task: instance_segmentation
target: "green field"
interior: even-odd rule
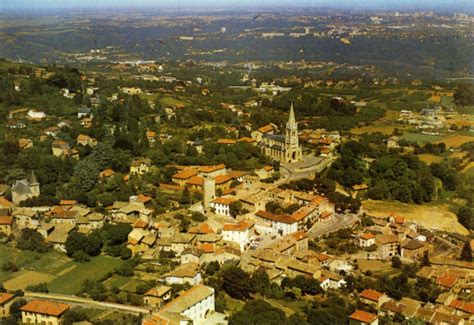
[[[106,280],[103,284],[108,288],[110,288],[115,287],[120,288],[130,282],[130,278],[128,277],[117,275],[113,275],[112,277]]]
[[[51,293],[73,294],[78,293],[81,288],[82,283],[86,280],[98,280],[104,277],[107,273],[111,272],[123,262],[119,259],[106,256],[98,256],[91,258],[90,262],[81,263],[77,263],[77,267],[74,268],[58,277],[47,285]]]
[[[411,142],[416,142],[422,144],[441,140],[445,137],[441,136],[433,135],[429,135],[418,133],[405,132],[401,137],[401,139],[404,139]]]

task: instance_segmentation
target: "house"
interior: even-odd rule
[[[90,116],[92,116],[92,108],[84,106],[83,106],[79,108],[78,107],[77,118],[80,119],[89,115]]]
[[[84,127],[84,128],[88,128],[92,127],[92,125],[93,119],[88,117],[86,117],[80,120],[80,125]]]
[[[37,211],[34,210],[30,208],[17,208],[12,214],[16,227],[20,230],[28,228],[31,229],[37,229],[39,225],[38,215]]]
[[[181,264],[186,264],[190,263],[201,264],[201,260],[204,253],[201,249],[196,248],[192,247],[194,248],[188,248],[183,251],[180,257],[181,261]]]
[[[337,273],[325,270],[322,270],[320,279],[319,279],[321,287],[325,290],[332,289],[340,289],[344,287],[347,284],[343,277]]]
[[[12,232],[13,218],[12,216],[0,216],[0,233],[2,233],[6,235],[6,236],[10,236]]]
[[[196,285],[179,296],[163,307],[159,312],[164,312],[183,315],[191,319],[193,323],[203,323],[215,310],[215,293],[213,288],[203,285]]]
[[[69,234],[70,233],[75,229],[75,225],[73,224],[55,224],[54,229],[51,233],[46,239],[46,241],[52,244],[54,249],[55,249],[60,252],[66,253],[66,241]]]
[[[59,133],[61,131],[59,127],[55,126],[53,126],[45,129],[44,132],[45,134],[52,137],[56,137]]]
[[[71,147],[70,146],[66,141],[60,140],[54,140],[52,144],[52,151],[53,155],[58,157],[67,156],[70,154]]]
[[[78,145],[87,146],[93,147],[97,145],[97,140],[87,135],[83,134],[79,134],[77,137],[77,143]]]
[[[70,305],[62,303],[40,300],[32,300],[25,305],[20,308],[21,313],[22,317],[22,323],[29,324],[40,324],[57,325],[61,324],[61,318],[64,313],[70,309]]]
[[[21,150],[33,147],[33,141],[30,139],[26,138],[22,138],[18,140],[18,143],[19,147]]]
[[[11,306],[13,302],[15,297],[13,294],[7,293],[0,293],[0,319],[6,317],[8,317],[10,313],[10,306]]]
[[[255,214],[257,220],[265,222],[269,222],[271,225],[271,233],[275,235],[284,236],[298,231],[298,221],[290,216],[286,215],[275,215],[267,211],[259,210]]]
[[[219,197],[215,199],[211,201],[210,200],[210,205],[214,212],[219,215],[223,215],[229,217],[231,217],[231,205],[237,200],[230,198],[223,197]]]
[[[270,124],[268,124],[266,125],[261,127],[251,133],[251,137],[254,141],[258,143],[262,141],[264,135],[273,135],[275,130],[274,126]]]
[[[12,197],[13,204],[18,206],[22,202],[29,199],[37,197],[40,195],[40,185],[32,171],[30,178],[16,181],[11,187]]]
[[[415,260],[417,259],[421,259],[425,254],[429,254],[431,251],[431,245],[425,241],[421,241],[414,239],[413,239],[408,241],[408,242],[401,246],[401,256],[404,258]]]
[[[179,233],[173,236],[171,244],[171,249],[179,255],[186,249],[192,246],[197,236],[193,234]]]
[[[160,308],[163,304],[164,303],[168,302],[171,298],[171,294],[172,288],[168,286],[162,285],[163,286],[154,287],[150,289],[146,292],[144,294],[144,302],[146,305]]]
[[[376,236],[376,243],[378,244],[379,250],[378,249],[379,258],[383,259],[392,258],[390,257],[395,256],[399,255],[399,243],[398,236],[396,235],[378,235],[380,236]]]
[[[148,158],[140,158],[133,160],[130,167],[130,174],[135,175],[142,175],[148,172],[151,166],[151,160]]]
[[[378,325],[378,316],[374,314],[370,313],[361,310],[357,310],[349,316],[349,325]]]
[[[146,136],[148,141],[150,145],[154,144],[156,141],[156,132],[152,131],[146,131]]]
[[[364,233],[359,236],[359,246],[365,248],[375,245],[375,235],[369,232],[365,233]]]
[[[172,271],[163,275],[161,278],[164,279],[167,284],[181,284],[188,283],[191,285],[196,285],[202,282],[202,276],[197,263],[188,263],[186,264],[182,264],[177,267]]]
[[[102,180],[106,179],[115,175],[115,171],[111,169],[105,169],[99,173],[99,179]]]
[[[370,289],[365,289],[365,290],[361,292],[359,296],[360,296],[361,302],[365,303],[366,304],[371,305],[376,304],[374,305],[380,306],[391,299],[388,296],[383,293]]]
[[[37,121],[41,121],[42,119],[46,118],[46,114],[44,112],[40,111],[33,110],[29,110],[27,114],[27,118],[33,120]]]
[[[240,221],[236,224],[227,223],[223,225],[222,232],[222,239],[225,240],[235,242],[239,245],[241,251],[244,251],[246,247],[250,242],[250,238],[254,224],[250,222],[244,221]]]

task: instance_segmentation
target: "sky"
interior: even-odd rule
[[[394,9],[400,10],[407,9],[433,10],[438,8],[456,10],[474,9],[474,1],[470,0],[364,0],[258,0],[136,0],[132,1],[128,0],[0,0],[0,13],[2,9],[19,9],[19,10],[44,8],[49,9],[88,8],[94,9],[114,7],[115,8],[165,7],[169,8],[186,9],[200,7],[211,7],[217,9],[221,9],[236,7],[285,7],[289,6],[296,7],[310,7],[314,8],[321,7],[343,8]]]

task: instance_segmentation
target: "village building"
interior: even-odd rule
[[[186,264],[182,264],[180,265],[170,272],[165,274],[161,277],[166,283],[170,285],[175,284],[183,284],[187,283],[191,285],[196,285],[202,283],[202,277],[201,273],[199,269],[199,264],[195,263],[188,263]]]
[[[13,294],[8,293],[4,292],[6,293],[0,293],[0,319],[3,318],[8,317],[10,314],[10,308],[12,304],[14,301],[15,295]]]
[[[357,310],[349,316],[349,325],[378,325],[378,316],[374,314],[361,310]]]
[[[0,216],[0,233],[2,233],[6,235],[6,236],[10,236],[12,232],[13,221],[13,217],[11,216]]]
[[[164,303],[168,302],[171,298],[172,288],[168,286],[162,285],[160,286],[151,288],[151,289],[144,293],[144,303],[149,306],[160,308]]]
[[[22,202],[29,199],[37,197],[40,195],[40,185],[32,171],[30,178],[16,181],[11,187],[12,197],[13,204],[18,206]]]
[[[97,140],[87,135],[83,134],[79,134],[77,137],[77,143],[78,145],[87,146],[93,147],[97,145]]]
[[[359,246],[365,248],[370,247],[373,245],[375,245],[375,240],[376,236],[369,232],[368,232],[361,234],[359,237]]]
[[[140,158],[132,161],[130,168],[130,174],[135,175],[142,175],[148,172],[151,166],[151,160],[148,158]]]
[[[60,325],[61,323],[61,318],[64,314],[64,313],[70,309],[70,305],[62,303],[53,302],[40,300],[32,300],[20,308],[21,313],[22,317],[22,322],[25,324],[37,324]]]
[[[215,199],[210,201],[210,206],[216,214],[225,216],[230,217],[231,217],[231,206],[236,200],[232,198],[223,197],[219,197]]]
[[[39,225],[39,216],[37,211],[30,208],[18,208],[13,211],[12,215],[14,219],[14,222],[16,226],[19,230],[27,229],[37,229]]]
[[[252,234],[252,230],[255,224],[245,221],[239,221],[238,223],[234,224],[227,223],[223,225],[222,232],[222,239],[225,240],[235,242],[239,245],[241,251],[244,251],[247,246],[250,242],[250,238]]]
[[[293,104],[291,104],[289,119],[286,125],[286,135],[269,134],[269,131],[263,135],[260,144],[262,152],[267,156],[282,163],[297,162],[303,160],[302,149],[299,144],[297,123],[296,122],[294,114]]]
[[[375,305],[379,307],[384,303],[390,300],[388,296],[383,293],[370,289],[365,289],[359,295],[362,302],[369,305]]]
[[[215,311],[215,293],[212,287],[201,285],[197,285],[188,290],[161,308],[157,316],[155,316],[158,322],[150,324],[169,324],[168,320],[164,322],[162,320],[161,314],[165,313],[169,314],[182,315],[191,321],[178,324],[187,324],[192,323],[199,324],[199,323],[203,324],[206,319]]]

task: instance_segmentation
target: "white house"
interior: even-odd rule
[[[214,210],[216,214],[222,215],[230,217],[231,216],[231,212],[230,207],[233,202],[235,202],[235,200],[231,198],[219,197],[209,202],[210,203],[210,207]]]
[[[364,233],[359,236],[359,246],[364,248],[369,247],[375,244],[375,235],[374,235],[371,233]]]
[[[265,222],[271,222],[272,234],[275,235],[284,236],[298,231],[298,221],[292,217],[287,215],[275,215],[269,212],[264,211],[260,210],[255,213],[257,220],[261,220]]]
[[[175,284],[181,284],[188,283],[192,285],[196,285],[202,282],[202,276],[199,270],[199,264],[195,263],[188,263],[186,264],[182,264],[172,271],[168,273],[163,275],[162,277],[168,285]]]
[[[215,293],[213,288],[203,285],[197,285],[183,293],[175,299],[163,307],[160,311],[160,313],[168,313],[177,314],[188,317],[190,319],[195,323],[203,323],[215,310]]]
[[[27,114],[28,118],[36,120],[41,120],[45,118],[46,118],[46,114],[44,112],[40,111],[33,110],[29,110]]]
[[[249,222],[244,221],[240,221],[236,224],[232,224],[228,223],[224,224],[222,231],[222,236],[223,240],[232,241],[238,243],[241,251],[244,251],[246,246],[249,244],[252,230],[254,228],[254,224]]]

